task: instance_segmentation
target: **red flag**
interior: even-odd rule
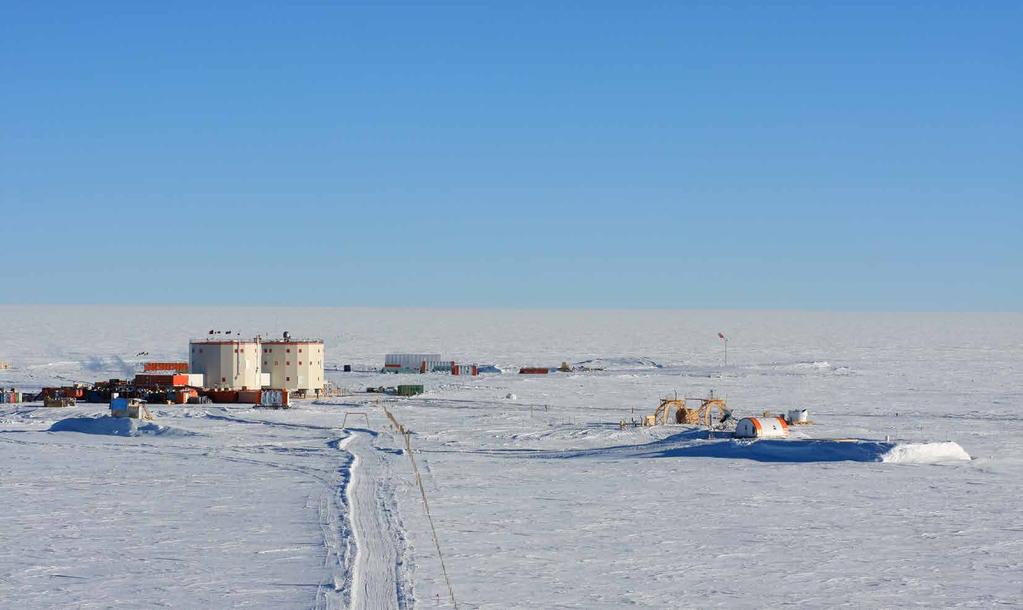
[[[721,332],[718,333],[719,338],[724,340],[726,339],[725,335]]]

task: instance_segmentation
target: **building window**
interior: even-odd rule
[[[286,366],[290,366],[290,361],[286,361]]]
[[[274,366],[279,366],[279,361],[274,361]]]
[[[298,366],[301,366],[302,365],[302,361],[298,361]]]
[[[286,381],[290,382],[290,377],[286,377]]]
[[[300,347],[298,350],[298,353],[302,353],[302,349]]]
[[[268,362],[267,361],[263,361],[263,366],[267,366],[268,364]]]
[[[288,353],[290,353],[290,348],[287,348],[286,351]]]
[[[221,378],[222,382],[223,383],[227,382],[226,381],[226,378],[224,377]]]

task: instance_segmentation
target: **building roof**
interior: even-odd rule
[[[261,343],[266,344],[322,344],[325,342],[321,339],[315,339],[310,338],[306,339],[291,339],[287,340],[281,339],[265,340],[261,340]]]
[[[212,345],[225,344],[229,345],[234,344],[254,344],[259,343],[259,339],[251,339],[191,339],[189,344],[199,344]]]

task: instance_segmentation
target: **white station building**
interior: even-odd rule
[[[265,340],[261,342],[262,372],[269,374],[268,387],[276,389],[286,389],[300,396],[313,396],[318,397],[322,394],[324,386],[324,344],[322,340],[314,339],[292,339],[286,332],[284,339],[269,341]]]
[[[284,333],[284,339],[266,340],[259,338],[244,340],[203,339],[190,341],[189,354],[189,372],[204,374],[205,387],[216,390],[269,389],[287,390],[297,397],[322,396],[324,387],[324,342],[318,339],[292,339],[288,333]]]
[[[206,339],[190,341],[189,358],[189,372],[203,374],[206,387],[220,390],[261,389],[264,380],[261,374],[260,345],[259,340],[239,340]]]

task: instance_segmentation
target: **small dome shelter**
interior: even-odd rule
[[[784,419],[778,416],[770,417],[747,417],[740,419],[736,426],[734,434],[735,438],[783,438],[787,437],[789,433],[788,426]]]

